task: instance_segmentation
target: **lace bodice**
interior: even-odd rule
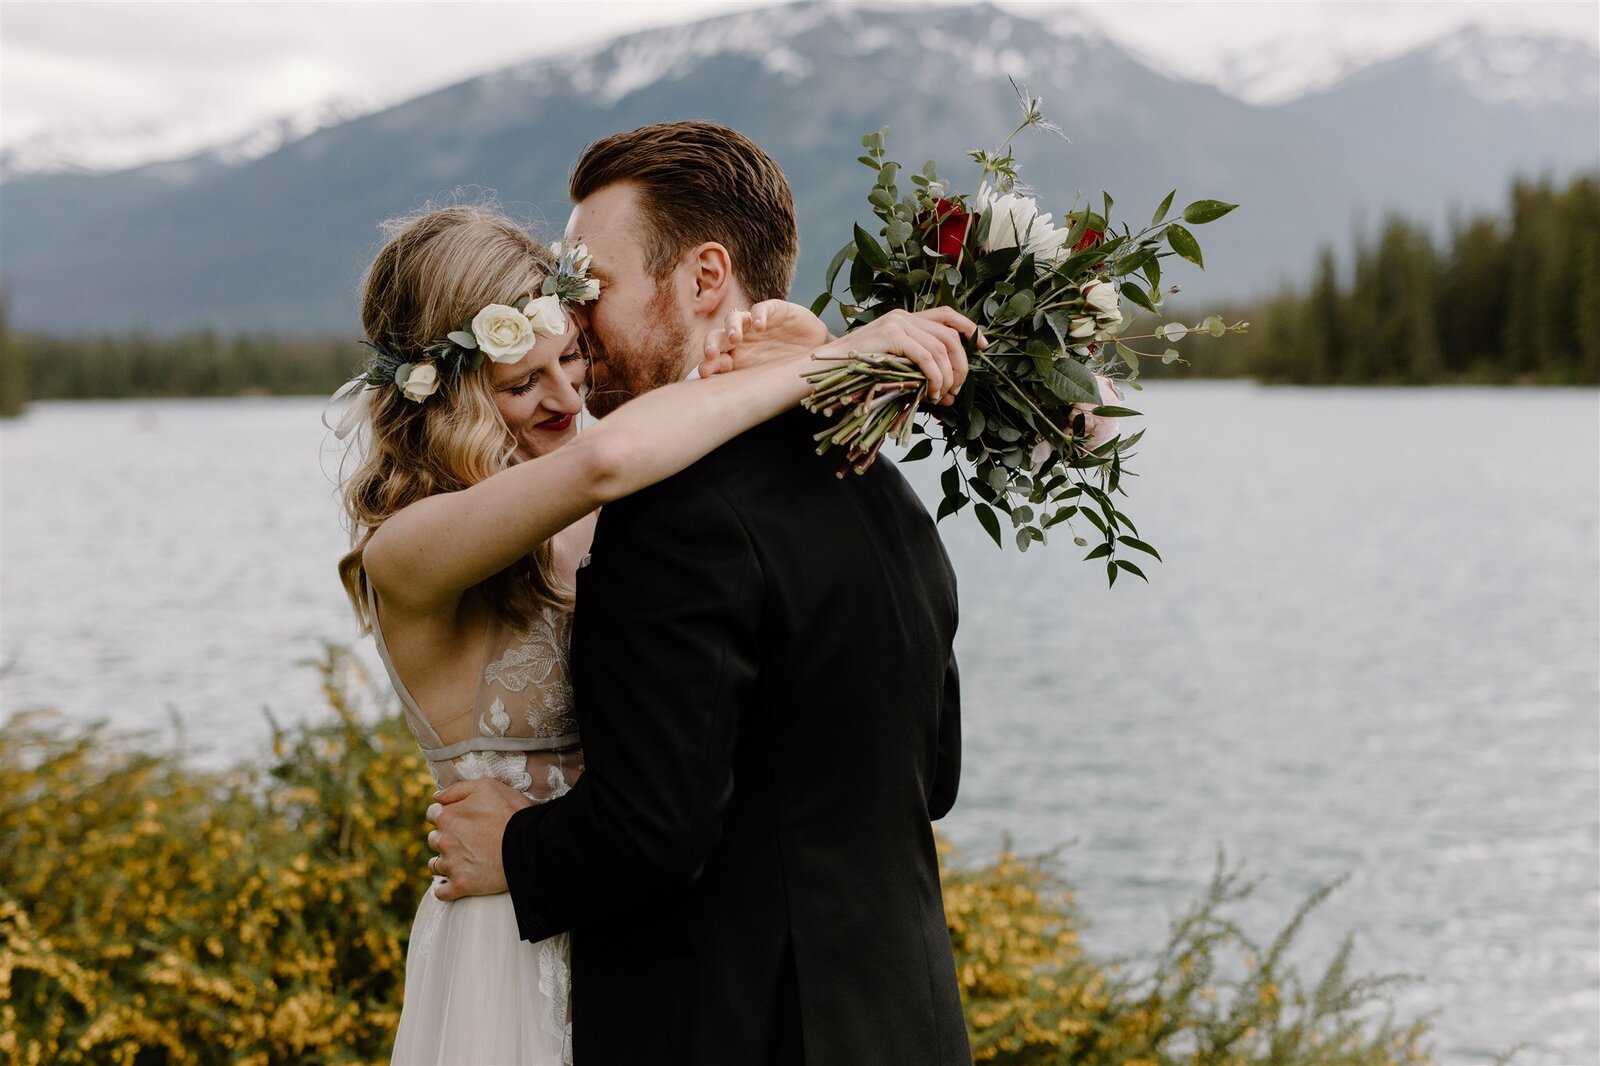
[[[462,780],[494,778],[540,802],[566,793],[583,770],[568,667],[571,613],[546,604],[525,628],[512,629],[492,615],[486,626],[477,692],[469,713],[456,713],[435,724],[423,713],[397,673],[379,624],[375,592],[367,585],[376,648],[402,704],[409,725],[440,787]]]

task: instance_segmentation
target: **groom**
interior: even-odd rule
[[[679,475],[604,508],[577,587],[571,663],[587,768],[567,796],[539,806],[494,780],[463,781],[442,791],[432,814],[445,898],[510,890],[522,937],[534,942],[571,929],[575,1060],[582,1066],[681,1064],[957,1064],[971,1061],[948,937],[931,826],[955,801],[960,751],[958,683],[952,646],[957,610],[954,576],[930,517],[890,462],[839,480],[836,455],[816,456],[814,417],[796,410],[738,438]],[[621,133],[590,146],[574,169],[568,238],[586,241],[602,294],[583,322],[595,356],[591,408],[602,416],[637,394],[684,377],[699,363],[707,332],[732,310],[787,294],[798,247],[790,188],[774,161],[738,132],[705,122],[678,122]],[[955,345],[972,324],[950,314],[894,317],[862,328],[844,347],[870,347],[869,330],[930,345]]]

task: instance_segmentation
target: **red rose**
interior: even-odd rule
[[[1073,254],[1079,253],[1101,242],[1104,238],[1104,232],[1088,227],[1073,249]]]
[[[940,199],[935,202],[933,218],[926,230],[927,243],[942,255],[952,260],[958,259],[964,252],[964,241],[971,217],[954,201]]]

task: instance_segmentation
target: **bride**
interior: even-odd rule
[[[361,317],[373,361],[340,395],[354,400],[340,437],[360,427],[341,494],[354,545],[338,568],[355,610],[372,635],[417,741],[440,787],[461,780],[493,777],[540,803],[564,794],[583,770],[566,660],[571,590],[600,506],[671,476],[734,437],[798,404],[809,389],[801,374],[830,339],[819,319],[795,305],[771,301],[734,314],[708,340],[702,380],[668,385],[633,400],[580,436],[577,428],[586,371],[575,313],[600,294],[582,248],[546,247],[488,207],[450,207],[396,224],[366,276]],[[524,943],[507,894],[445,901],[424,892],[408,946],[403,1007],[392,1057],[396,1063],[570,1063],[567,937]],[[911,355],[932,381],[959,385],[961,376],[938,345]]]

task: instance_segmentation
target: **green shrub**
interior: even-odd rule
[[[400,1005],[406,939],[417,902],[428,885],[422,816],[434,786],[401,717],[370,686],[349,654],[331,647],[320,664],[332,717],[274,733],[273,764],[210,773],[100,726],[69,728],[53,713],[18,714],[0,733],[0,1063],[313,1063],[385,1061]],[[1078,918],[1067,888],[1040,862],[1003,853],[991,866],[946,868],[945,892],[955,960],[977,1059],[995,1063],[1167,1064],[1423,1062],[1423,1025],[1370,1021],[1365,1015],[1393,979],[1350,977],[1348,943],[1316,985],[1306,989],[1283,961],[1283,950],[1323,892],[1313,897],[1264,952],[1222,915],[1254,887],[1220,866],[1210,893],[1174,926],[1163,950],[1134,971],[1088,959],[1077,941]]]

